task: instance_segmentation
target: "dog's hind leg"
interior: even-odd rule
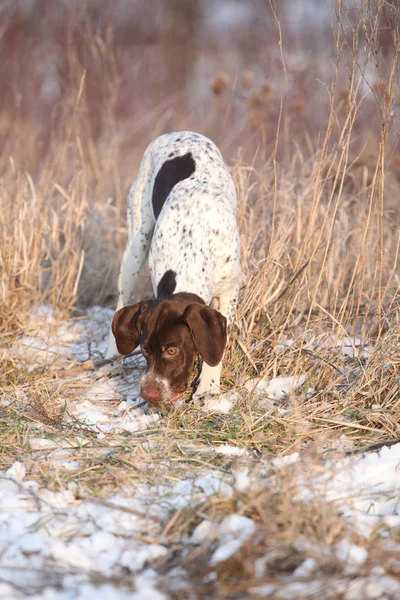
[[[118,299],[117,310],[138,300],[137,293],[140,274],[149,253],[150,245],[155,222],[151,204],[151,159],[150,154],[146,152],[141,163],[138,176],[131,188],[128,199],[128,213],[129,235],[128,242],[122,259],[118,282]],[[105,358],[110,359],[118,355],[113,333],[110,330],[108,349]]]

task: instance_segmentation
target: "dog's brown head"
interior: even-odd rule
[[[112,324],[112,330],[115,337],[118,350],[122,355],[128,354],[140,345],[147,362],[146,371],[141,381],[141,396],[148,401],[176,401],[187,388],[197,352],[209,366],[216,366],[222,359],[226,343],[226,318],[219,312],[205,305],[199,297],[189,293],[176,293],[167,298],[145,301],[121,309],[115,313]]]

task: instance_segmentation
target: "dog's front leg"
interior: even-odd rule
[[[220,381],[223,358],[217,366],[212,367],[208,365],[203,361],[198,387],[193,395],[193,399],[198,399],[203,396],[208,395],[218,395],[220,392]],[[227,319],[228,331],[234,317],[238,300],[239,288],[239,277],[231,289],[227,292],[220,295],[218,299],[213,299],[212,306],[220,311]]]
[[[203,361],[198,387],[193,395],[193,399],[196,400],[206,395],[218,395],[220,392],[220,380],[222,365],[222,360],[218,365],[214,367],[209,366]]]

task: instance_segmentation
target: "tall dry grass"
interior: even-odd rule
[[[365,361],[354,346],[354,368],[340,364],[331,341],[357,333],[363,342],[385,347],[384,333],[397,325],[399,274],[399,179],[396,129],[399,110],[399,8],[382,1],[346,4],[340,0],[331,4],[333,30],[332,77],[304,98],[302,87],[295,103],[297,80],[288,59],[291,49],[280,14],[272,1],[266,9],[278,48],[280,84],[274,87],[245,72],[237,80],[221,72],[208,91],[214,103],[206,120],[189,112],[172,117],[166,105],[177,106],[177,96],[158,101],[151,109],[145,102],[129,125],[122,110],[123,85],[120,73],[121,44],[109,25],[97,24],[84,8],[67,15],[58,52],[63,52],[65,93],[46,121],[31,117],[40,109],[21,90],[26,80],[12,79],[6,100],[12,108],[2,112],[2,175],[0,193],[1,330],[8,344],[28,326],[31,307],[45,302],[68,312],[93,304],[114,304],[117,272],[126,237],[125,198],[144,148],[155,136],[171,128],[189,127],[212,135],[225,151],[237,186],[239,201],[238,218],[242,241],[244,285],[225,376],[227,385],[242,382],[244,377],[311,372],[321,406],[329,407],[330,393],[346,402],[358,402],[367,380],[371,383],[365,404],[375,398],[376,358]],[[11,14],[5,39],[21,38],[27,27]],[[312,128],[312,105],[324,97],[324,103],[314,111],[326,119],[324,128]],[[393,397],[393,382],[381,368],[379,394],[387,387]],[[314,416],[316,405],[309,401],[301,410]],[[30,41],[32,53],[42,48],[35,36]],[[13,45],[12,65],[19,61],[18,46]],[[291,347],[283,351],[280,346],[291,337]],[[39,89],[35,76],[31,79],[34,92]],[[395,434],[398,426],[392,425],[390,435]]]

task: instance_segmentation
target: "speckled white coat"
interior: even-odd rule
[[[130,191],[128,201],[129,239],[122,261],[119,282],[119,294],[118,309],[141,299],[135,296],[139,274],[147,257],[155,296],[158,284],[167,269],[176,272],[176,288],[174,293],[187,292],[197,294],[209,305],[218,310],[231,322],[237,305],[241,274],[240,269],[240,247],[236,216],[237,199],[234,183],[224,163],[221,153],[214,143],[204,136],[193,132],[177,132],[163,135],[154,140],[145,151],[137,177]],[[157,219],[154,214],[152,196],[155,179],[165,163],[177,157],[183,157],[190,153],[196,167],[192,174],[175,185],[168,195]],[[218,393],[221,365],[212,368],[204,363],[196,396],[209,392]],[[115,342],[111,333],[107,358],[117,354]]]

